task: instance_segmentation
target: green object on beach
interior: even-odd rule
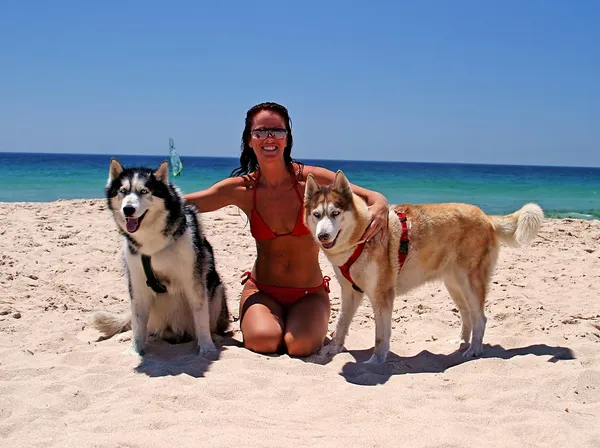
[[[175,148],[174,141],[170,136],[169,141],[169,151],[172,169],[173,175],[176,176],[180,175],[183,168],[183,165],[177,152]]]

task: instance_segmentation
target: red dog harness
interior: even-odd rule
[[[407,220],[406,213],[395,211],[396,214],[401,224],[402,230],[398,255],[399,267],[399,272],[402,268],[408,255],[409,247],[409,242]],[[365,248],[366,242],[359,244],[345,264],[339,267],[342,274],[352,285],[353,289],[363,294],[363,292],[353,280],[350,274],[350,268],[360,256]]]

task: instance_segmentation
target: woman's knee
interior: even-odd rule
[[[246,329],[246,331],[242,330],[244,345],[245,348],[258,353],[268,354],[277,352],[282,342],[282,333],[281,329],[271,328],[262,328],[254,328]]]
[[[246,286],[240,303],[241,329],[243,335],[244,347],[255,352],[267,354],[277,352],[281,344],[283,337],[283,312],[281,306],[273,299],[263,294],[248,287],[249,281]]]
[[[284,341],[289,355],[292,356],[304,357],[309,356],[317,352],[321,346],[324,338],[323,339],[315,338],[315,335],[310,336],[308,335],[300,337],[295,337],[291,332],[287,332],[284,336]]]
[[[287,318],[284,339],[288,353],[292,356],[308,356],[318,351],[321,347],[325,338],[328,326],[330,311],[329,297],[325,294],[315,294],[306,297],[297,302],[289,312]]]

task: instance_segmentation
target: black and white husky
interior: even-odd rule
[[[195,208],[185,203],[178,189],[168,181],[169,162],[165,161],[155,170],[144,168],[125,168],[112,157],[105,192],[109,209],[112,213],[119,232],[124,236],[124,261],[130,294],[131,312],[119,315],[101,311],[94,314],[93,325],[107,337],[132,328],[131,350],[143,356],[148,333],[169,340],[196,339],[199,354],[203,355],[216,350],[210,333],[223,334],[228,330],[229,316],[224,287],[216,270],[212,248],[202,231],[201,224]]]

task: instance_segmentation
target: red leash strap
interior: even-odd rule
[[[395,212],[401,224],[402,230],[400,241],[399,251],[398,256],[399,266],[399,270],[401,270],[404,264],[408,254],[410,245],[408,233],[407,218],[405,213],[396,211]]]
[[[350,268],[359,257],[362,253],[366,244],[365,242],[359,244],[354,251],[351,256],[344,265],[338,267],[342,274],[352,285],[353,289],[359,292],[363,292],[356,284],[353,280],[349,272]]]
[[[401,270],[406,260],[409,250],[410,241],[409,240],[407,220],[406,213],[395,211],[396,214],[401,224],[402,231],[398,255],[399,266],[399,270]],[[359,244],[345,264],[339,267],[342,274],[352,285],[353,289],[359,292],[364,292],[356,284],[353,280],[350,274],[350,268],[362,253],[366,244],[365,242]]]
[[[242,277],[246,277],[241,280],[241,284],[243,285],[249,280],[251,276],[251,272],[249,271],[247,271],[242,274]]]
[[[331,279],[329,276],[324,276],[323,279],[323,285],[327,293],[330,293],[330,290],[329,283]]]

